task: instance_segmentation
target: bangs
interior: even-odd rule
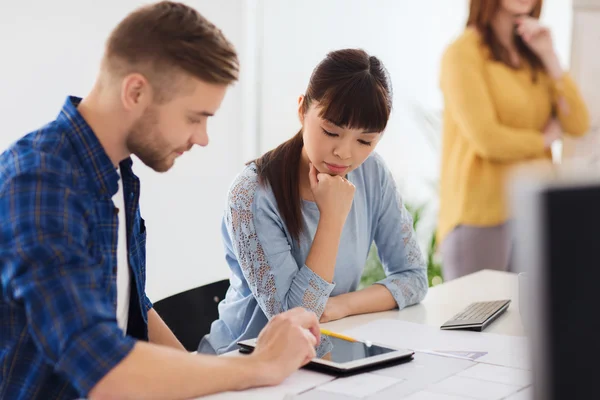
[[[372,132],[381,132],[385,130],[391,111],[391,102],[385,89],[368,73],[352,76],[348,81],[331,87],[323,94],[321,99],[316,99],[321,107],[319,116],[324,119],[338,126],[350,129],[360,129]]]

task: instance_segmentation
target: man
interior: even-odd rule
[[[217,112],[228,86],[238,78],[238,62],[235,50],[216,27],[186,5],[163,2],[138,9],[127,17],[110,34],[96,84],[85,100],[69,97],[55,121],[19,140],[0,156],[0,399],[146,398],[188,398],[221,391],[277,384],[313,357],[319,334],[316,316],[299,308],[273,318],[261,334],[254,355],[241,358],[220,358],[187,353],[155,311],[145,294],[145,226],[138,207],[139,182],[132,170],[131,153],[156,171],[167,171],[177,158],[195,145],[207,146],[206,121]]]

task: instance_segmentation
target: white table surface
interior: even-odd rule
[[[512,300],[510,307],[496,320],[486,328],[485,332],[517,336],[525,336],[520,318],[518,306],[518,274],[491,270],[484,270],[442,284],[430,289],[423,302],[400,311],[391,311],[354,316],[321,325],[322,327],[336,332],[342,332],[379,319],[396,319],[439,327],[444,323],[471,303],[477,301],[488,301],[506,299]],[[274,398],[276,397],[262,396],[268,393],[261,393],[261,389],[254,389],[249,392],[224,393],[203,398],[218,400],[243,398],[254,399]],[[231,352],[224,356],[236,356],[239,352]]]
[[[507,299],[513,300],[504,314],[486,328],[484,332],[518,336],[525,336],[519,313],[518,298],[518,274],[492,270],[483,270],[442,284],[430,289],[425,299],[419,304],[404,309],[400,311],[391,311],[353,316],[321,325],[325,328],[335,332],[342,332],[378,319],[396,319],[438,327],[473,302]]]

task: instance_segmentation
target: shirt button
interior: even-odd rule
[[[114,209],[114,213],[116,216],[119,212],[119,208],[115,207]]]

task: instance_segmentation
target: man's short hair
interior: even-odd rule
[[[103,64],[111,73],[123,76],[135,72],[142,73],[158,93],[158,99],[168,97],[165,92],[173,89],[175,73],[182,72],[208,83],[229,85],[238,79],[239,65],[237,54],[233,46],[218,28],[194,9],[184,4],[168,1],[164,1],[139,8],[123,19],[113,31],[107,41]]]

